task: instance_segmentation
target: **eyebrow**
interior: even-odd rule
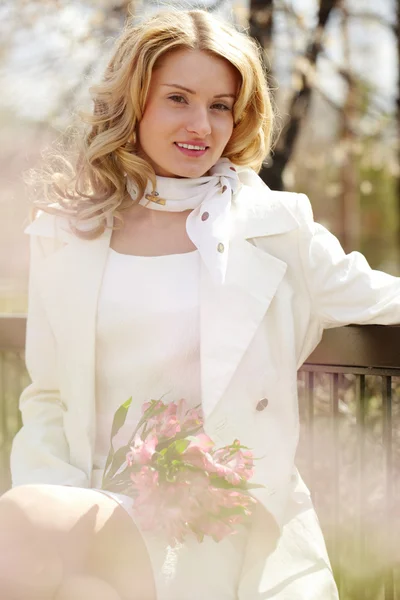
[[[187,92],[191,94],[196,94],[196,92],[179,84],[171,83],[172,84],[166,83],[165,84],[161,84],[161,85],[171,87],[178,88]],[[214,98],[218,98],[229,97],[235,99],[236,99],[236,95],[231,93],[225,93],[221,94],[218,94],[214,96]]]

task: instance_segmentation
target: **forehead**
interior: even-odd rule
[[[176,83],[192,89],[195,91],[203,86],[217,88],[223,93],[235,93],[240,80],[240,76],[237,70],[229,61],[225,59],[200,50],[193,50],[183,49],[172,52],[161,58],[153,72],[152,79],[152,83],[156,84],[171,83]]]

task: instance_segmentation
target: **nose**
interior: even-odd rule
[[[211,127],[209,115],[207,109],[202,108],[198,108],[191,113],[191,116],[187,123],[186,128],[189,133],[195,134],[200,138],[204,138],[211,133]]]

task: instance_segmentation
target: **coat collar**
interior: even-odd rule
[[[226,280],[224,286],[213,283],[205,267],[201,267],[200,330],[201,379],[203,411],[206,419],[211,415],[221,399],[268,308],[286,271],[286,263],[251,243],[251,238],[285,233],[298,227],[298,222],[282,200],[282,193],[272,192],[263,184],[256,189],[242,181],[243,186],[232,205],[233,224]],[[87,423],[95,423],[95,406],[94,397],[96,308],[111,237],[111,229],[107,228],[103,234],[94,240],[83,240],[75,236],[69,229],[67,220],[43,213],[24,231],[32,235],[57,239],[62,247],[48,256],[41,265],[40,280],[41,289],[48,312],[64,329],[68,356],[63,356],[63,361],[76,366],[75,371],[78,378],[77,392],[81,405],[83,389],[87,398],[92,398],[87,416]],[[94,428],[89,426],[91,441],[93,445]]]
[[[238,173],[242,183],[241,190],[234,199],[232,205],[232,239],[248,239],[285,233],[297,228],[300,224],[291,209],[294,194],[289,192],[278,192],[270,190],[260,178],[248,168],[244,173]]]

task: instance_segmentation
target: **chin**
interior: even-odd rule
[[[206,175],[215,163],[209,160],[206,162],[202,162],[198,159],[195,160],[199,160],[198,164],[187,162],[186,165],[184,160],[178,161],[173,160],[168,164],[157,163],[154,159],[151,163],[157,175],[165,177],[176,178],[198,178]]]
[[[186,168],[181,167],[180,169],[177,169],[177,177],[194,178],[198,178],[206,175],[212,166],[212,165],[193,165]]]

